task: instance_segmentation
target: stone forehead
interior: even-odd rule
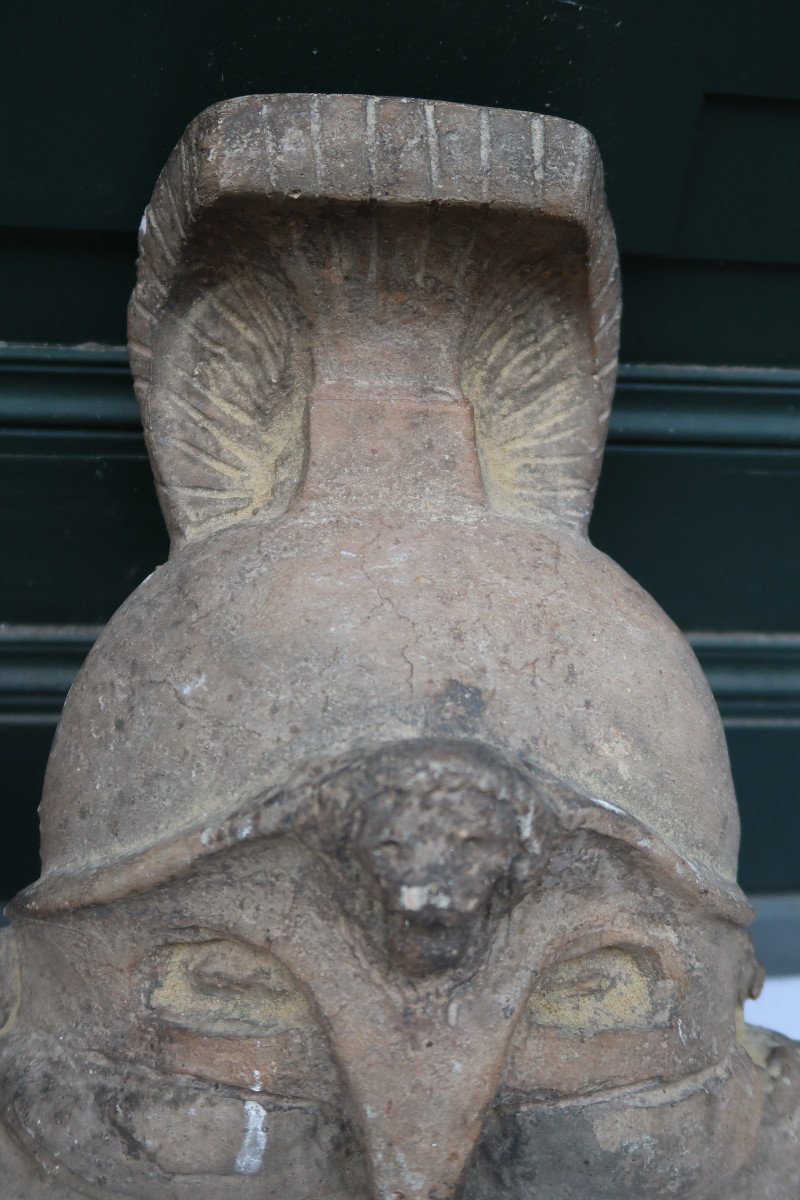
[[[593,833],[632,852],[634,863],[648,864],[678,889],[709,912],[739,924],[748,924],[753,915],[737,885],[685,859],[636,818],[604,800],[581,794],[569,783],[530,763],[525,763],[478,742],[420,738],[414,741],[357,750],[310,766],[237,810],[192,830],[184,830],[150,848],[101,868],[47,874],[15,902],[18,910],[45,916],[58,910],[110,902],[184,876],[188,868],[227,849],[268,838],[293,836],[334,859],[371,841],[368,800],[372,797],[380,808],[390,788],[389,810],[415,810],[419,801],[434,800],[426,823],[447,839],[454,812],[448,800],[461,787],[471,788],[499,821],[503,834],[510,835],[509,852],[547,859],[553,834]],[[425,758],[433,769],[418,769]]]
[[[285,535],[285,544],[301,538],[307,559],[267,560],[265,539],[282,554],[279,528],[220,536],[168,564],[124,607],[106,630],[69,696],[49,766],[42,807],[44,870],[88,867],[114,853],[128,855],[232,809],[305,765],[349,750],[354,735],[370,744],[443,734],[462,736],[541,764],[581,789],[635,815],[687,857],[731,878],[735,870],[737,816],[719,719],[699,668],[678,632],[655,625],[655,606],[605,561],[595,583],[590,548],[563,546],[554,567],[527,546],[516,525],[505,523],[480,536],[477,529],[459,529],[460,558],[442,560],[439,538],[426,558],[426,535],[408,535],[417,547],[407,572],[437,572],[432,586],[414,591],[419,636],[415,652],[426,665],[409,689],[406,577],[383,572],[384,602],[378,627],[365,641],[363,624],[377,603],[354,567],[342,585],[316,593],[292,585],[291,604],[283,583],[318,570],[319,553],[306,526]],[[473,626],[476,616],[459,570],[476,568],[506,580],[519,570],[526,582],[519,602],[479,623],[480,645],[451,641],[451,625]],[[222,566],[227,558],[241,565],[248,584],[238,587]],[[582,605],[567,604],[562,579],[571,573]],[[608,605],[587,625],[583,606]],[[342,536],[333,528],[323,536],[336,549]]]

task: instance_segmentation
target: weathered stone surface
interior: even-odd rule
[[[50,761],[42,804],[43,877],[11,906],[12,926],[0,939],[0,1155],[11,1200],[72,1196],[161,1200],[457,1200],[644,1200],[794,1200],[800,1189],[800,1058],[794,1045],[742,1024],[742,1004],[759,979],[746,930],[750,912],[735,882],[738,820],[721,726],[704,679],[684,639],[649,597],[586,540],[613,389],[619,314],[617,259],[597,151],[587,131],[555,118],[410,100],[269,95],[228,101],[195,119],[166,165],[141,224],[139,276],[130,311],[130,351],[149,449],[172,544],[170,559],[124,604],[98,642],[69,697]]]

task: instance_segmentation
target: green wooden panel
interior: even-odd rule
[[[791,99],[722,95],[706,95],[699,120],[678,235],[678,248],[681,255],[765,263],[800,263],[800,185],[796,165],[800,143],[800,102]]]
[[[2,836],[0,840],[0,905],[8,901],[20,888],[37,878],[39,871],[38,807],[46,762],[55,729],[55,720],[4,720],[0,717],[0,758],[3,774]]]
[[[104,623],[130,592],[167,554],[166,534],[155,497],[150,468],[139,435],[123,433],[47,436],[5,435],[0,452],[0,535],[4,564],[0,620],[19,623]]]
[[[495,4],[480,0],[443,4],[407,0],[402,4],[376,4],[370,0],[272,2],[187,0],[155,5],[87,0],[78,7],[35,0],[16,9],[10,33],[15,53],[6,57],[1,90],[8,112],[3,153],[7,175],[0,211],[0,225],[114,230],[135,228],[154,177],[187,121],[203,107],[226,96],[257,91],[350,91],[423,96],[557,113],[583,122],[596,132],[607,164],[610,195],[627,251],[669,253],[682,209],[687,176],[695,167],[694,152],[705,95],[800,99],[796,59],[800,14],[792,0],[774,0],[767,9],[755,0],[670,0],[670,4],[644,4],[639,0],[611,0],[604,4],[549,0]],[[797,182],[800,163],[784,163],[783,180]]]
[[[640,582],[683,629],[772,631],[797,629],[800,588],[800,557],[797,553],[797,531],[800,526],[800,453],[791,449],[753,449],[742,447],[670,447],[610,445],[607,451],[591,530],[592,540]]]
[[[797,849],[800,844],[800,806],[797,801],[797,781],[800,776],[800,727],[797,723],[772,727],[756,723],[729,726],[726,730],[742,820],[742,852],[740,856],[740,881],[745,889],[756,892],[800,891]]]
[[[689,639],[706,675],[723,718],[731,728],[747,725],[770,726],[786,731],[800,743],[800,634],[719,633],[689,633]],[[764,760],[765,777],[771,766],[770,760]],[[790,789],[793,803],[795,789]]]
[[[686,260],[623,256],[622,358],[643,363],[734,364],[788,367],[800,365],[800,339],[797,334],[800,305],[800,268],[791,264],[724,262],[691,262]]]
[[[800,341],[797,336],[797,314],[800,309],[800,266],[766,263],[697,262],[626,255],[622,259],[623,293],[622,358],[637,363],[717,364],[752,366],[791,367],[800,365]],[[87,235],[72,232],[0,230],[0,341],[13,343],[100,344],[123,346],[126,340],[126,309],[135,274],[136,243],[134,234]]]
[[[796,975],[800,970],[800,895],[779,894],[773,895],[750,896],[756,912],[753,931],[756,953],[768,975]]]
[[[93,343],[121,345],[126,342],[126,307],[135,279],[136,239],[134,231],[115,233],[41,229],[28,230],[0,229],[0,343],[37,342],[74,344]]]
[[[598,4],[566,0],[461,0],[455,3],[296,0],[257,4],[254,0],[178,0],[145,8],[128,0],[88,0],[79,6],[37,0],[15,8],[0,85],[4,183],[0,193],[0,340],[123,342],[125,299],[132,280],[133,235],[158,172],[187,122],[204,107],[227,96],[256,91],[349,91],[412,95],[549,112],[581,121],[596,133],[606,166],[608,194],[626,264],[624,354],[640,361],[798,364],[792,317],[800,297],[797,214],[800,210],[800,157],[795,152],[800,105],[796,50],[800,40],[800,6],[793,0],[773,0],[767,11],[757,0],[671,0],[667,5],[621,0]]]

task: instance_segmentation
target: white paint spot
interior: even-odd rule
[[[455,1059],[452,1064],[452,1072],[457,1075],[463,1073],[463,1063]]]
[[[147,218],[147,210],[143,213],[139,227],[139,233],[142,237],[146,234],[148,225]]]
[[[528,843],[531,838],[533,826],[535,806],[533,803],[526,814],[518,819],[518,829],[523,843]]]
[[[205,674],[202,674],[189,680],[179,688],[180,693],[182,696],[186,696],[190,695],[204,684],[206,679]]]
[[[414,886],[402,886],[400,890],[400,899],[401,905],[406,911],[417,912],[429,904],[440,909],[449,909],[452,904],[452,898],[445,892],[435,891],[428,885],[416,885]]]
[[[426,1187],[426,1179],[424,1175],[409,1169],[406,1158],[400,1151],[396,1151],[395,1156],[395,1161],[399,1169],[401,1177],[406,1186],[412,1193],[417,1194],[421,1193]]]
[[[688,1047],[688,1043],[684,1026],[682,1019],[678,1019],[677,1026],[679,1036],[680,1040],[684,1047]]]
[[[402,886],[400,892],[400,900],[402,907],[408,911],[416,912],[421,910],[428,901],[429,888],[426,886]]]
[[[341,556],[349,558],[355,558],[357,557],[356,553],[346,550],[341,550],[340,553]]]
[[[253,1076],[254,1081],[250,1090],[255,1093],[259,1093],[263,1091],[263,1085],[260,1071],[254,1069]]]
[[[201,843],[205,846],[211,845],[214,835],[214,830],[210,828],[202,830],[200,837]]]
[[[253,833],[253,825],[252,821],[248,820],[238,827],[236,835],[238,840],[245,840]]]
[[[263,1164],[267,1143],[267,1116],[265,1111],[257,1101],[245,1101],[244,1106],[246,1125],[243,1141],[235,1162],[236,1173],[249,1175],[257,1173]]]
[[[620,815],[626,815],[623,809],[606,800],[598,797],[593,797],[592,802],[607,810]]]

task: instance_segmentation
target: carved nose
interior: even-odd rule
[[[448,813],[435,824],[416,817],[402,831],[363,840],[360,857],[361,868],[372,889],[381,897],[387,934],[387,947],[398,966],[413,975],[425,974],[455,966],[485,931],[492,896],[509,897],[513,891],[514,862],[521,848],[511,814],[501,829],[483,835],[472,832],[458,820],[458,813]],[[474,813],[473,825],[485,816]]]
[[[445,1002],[437,1012],[426,1016],[427,1002],[415,1011],[406,1004],[393,1006],[386,997],[366,1011],[341,1007],[331,1015],[331,1027],[339,1061],[361,1123],[371,1182],[371,1200],[456,1200],[462,1196],[463,1179],[498,1085],[514,1024],[507,1015],[510,994],[516,990],[514,985],[497,995],[488,987]],[[510,1002],[516,1007],[518,995]]]

